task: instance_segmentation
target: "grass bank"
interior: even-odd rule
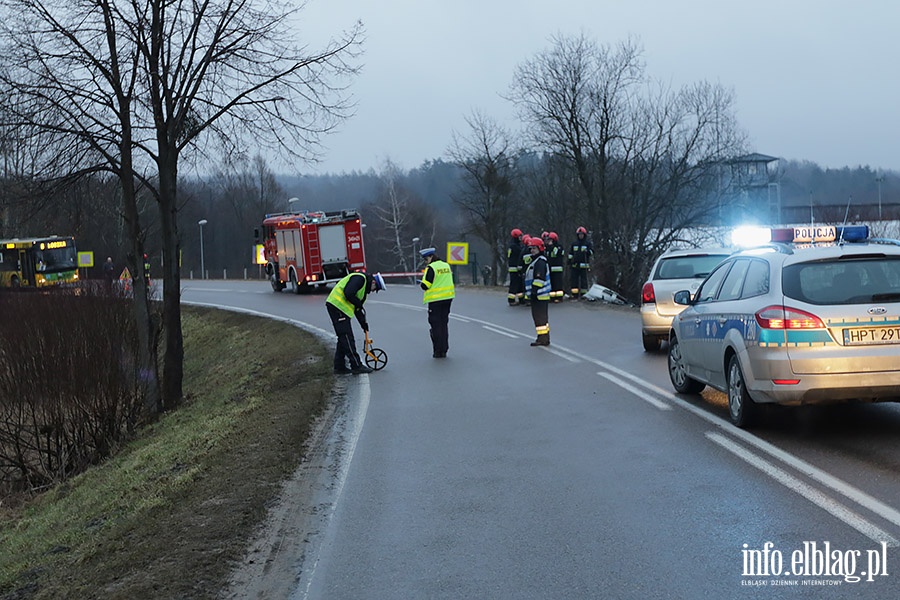
[[[74,598],[133,599],[215,598],[285,480],[299,465],[309,429],[328,401],[333,383],[329,351],[313,336],[286,324],[252,316],[185,306],[184,310],[185,364],[185,405],[145,430],[117,456],[39,497],[0,504],[0,598],[7,600]]]

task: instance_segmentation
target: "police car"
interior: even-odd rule
[[[659,351],[661,342],[667,340],[673,317],[683,310],[683,306],[674,303],[674,293],[682,289],[689,288],[692,294],[716,265],[729,256],[731,250],[720,248],[670,249],[660,256],[654,264],[647,281],[643,284],[641,296],[642,343],[645,351],[654,352]]]
[[[713,270],[693,296],[687,289],[676,292],[675,302],[685,307],[673,320],[669,336],[668,371],[675,390],[680,393],[698,393],[707,385],[726,393],[731,421],[742,428],[753,423],[759,415],[759,404],[803,405],[853,401],[900,401],[900,241],[868,238],[867,226],[813,226],[771,230],[771,241],[763,246],[734,253]]]

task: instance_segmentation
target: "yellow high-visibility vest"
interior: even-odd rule
[[[339,281],[332,290],[326,300],[326,302],[332,304],[349,317],[354,317],[356,308],[345,297],[344,290],[351,277],[356,276],[366,278],[365,274],[354,272],[346,276]],[[360,301],[364,301],[366,294],[366,281],[364,281],[362,286],[356,295]]]
[[[427,288],[424,293],[423,300],[424,304],[440,300],[451,299],[455,297],[455,290],[450,265],[443,261],[435,260],[429,264],[428,268],[431,268],[434,272],[434,280],[430,283],[423,278],[422,282]]]

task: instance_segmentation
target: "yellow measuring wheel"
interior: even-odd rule
[[[369,336],[367,330],[365,333],[365,347],[364,345],[365,361],[366,365],[376,371],[380,370],[385,367],[388,361],[388,357],[385,351],[379,348],[373,347],[373,341]]]

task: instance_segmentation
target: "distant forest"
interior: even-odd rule
[[[245,268],[251,277],[258,276],[260,270],[249,262],[252,233],[265,213],[293,210],[333,210],[345,208],[359,208],[367,226],[365,234],[367,259],[370,269],[388,272],[406,271],[413,267],[413,238],[419,238],[418,248],[434,245],[442,253],[449,241],[469,241],[471,266],[460,274],[469,281],[488,264],[502,284],[504,263],[494,264],[492,250],[485,241],[474,234],[458,200],[466,184],[466,171],[456,164],[435,159],[408,171],[401,171],[388,164],[383,170],[312,176],[273,175],[278,195],[266,210],[244,216],[250,220],[238,223],[235,207],[209,182],[196,186],[195,196],[183,210],[184,277],[199,276],[199,232],[196,222],[205,217],[209,222],[204,231],[207,268],[211,277],[242,276]],[[874,170],[868,167],[825,169],[811,162],[779,159],[772,167],[770,177],[779,183],[784,207],[803,207],[804,218],[811,204],[816,221],[842,221],[846,212],[851,220],[876,219],[880,193],[883,221],[900,221],[900,173]],[[504,231],[517,227],[534,235],[546,230],[556,230],[565,248],[573,240],[575,228],[584,224],[578,214],[555,217],[549,197],[544,199],[551,212],[535,207],[527,194],[514,203]],[[392,197],[402,199],[406,219],[403,223],[399,249],[395,247],[396,235],[382,218]]]
[[[464,282],[480,277],[484,265],[490,266],[495,282],[503,284],[506,237],[496,248],[473,232],[472,221],[461,201],[467,182],[467,171],[456,163],[434,159],[406,172],[388,164],[380,170],[313,176],[277,175],[258,157],[243,168],[181,183],[184,204],[178,215],[183,279],[200,278],[200,220],[208,221],[203,227],[205,265],[209,278],[261,278],[263,269],[252,261],[254,233],[267,213],[306,210],[359,209],[367,226],[365,236],[367,258],[371,271],[398,272],[414,269],[413,238],[419,238],[416,248],[434,246],[442,253],[449,241],[469,241],[471,266],[460,270]],[[800,207],[805,219],[807,206],[818,222],[841,222],[846,214],[850,220],[877,220],[879,203],[884,222],[900,222],[900,173],[884,172],[865,167],[825,169],[813,163],[779,159],[772,167],[769,177],[779,185],[783,206]],[[26,206],[7,203],[2,208],[2,238],[53,233],[76,236],[79,249],[94,251],[95,268],[86,270],[89,277],[100,277],[100,265],[107,255],[123,266],[127,243],[115,202],[115,183],[86,179],[63,193]],[[534,235],[546,230],[556,230],[565,248],[572,241],[575,229],[585,223],[584,216],[567,209],[565,198],[555,198],[533,192],[510,195],[510,210],[501,231],[507,232],[515,226]],[[157,224],[148,210],[148,249],[153,274],[161,254],[155,246]],[[385,217],[392,202],[402,205],[403,222],[396,223]],[[629,279],[640,282],[648,268],[641,265]],[[616,283],[626,293],[636,284]],[[534,183],[518,181],[523,188]],[[652,254],[644,262],[652,263]]]

